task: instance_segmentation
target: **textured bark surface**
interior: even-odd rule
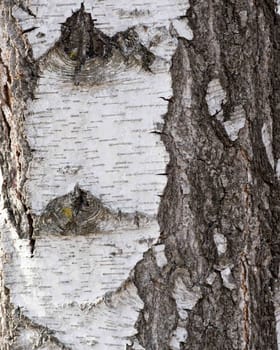
[[[0,295],[1,299],[1,349],[103,349],[116,348],[156,350],[209,349],[277,349],[276,320],[280,307],[277,282],[279,261],[280,135],[279,111],[280,61],[279,47],[280,33],[279,18],[273,1],[191,1],[184,2],[170,1],[162,5],[163,11],[156,10],[161,3],[118,5],[119,29],[115,33],[114,10],[111,24],[95,30],[89,15],[90,1],[73,6],[74,14],[67,14],[72,5],[66,0],[63,33],[55,39],[42,31],[47,22],[37,29],[37,19],[29,26],[37,8],[21,1],[3,1],[1,5],[1,97],[0,122],[2,186],[2,247]],[[123,210],[118,210],[118,198],[110,199],[110,193],[102,197],[99,188],[87,179],[79,164],[55,168],[59,174],[50,187],[43,177],[52,166],[52,157],[44,156],[44,136],[56,134],[52,144],[58,144],[59,128],[63,128],[56,111],[48,110],[47,115],[55,125],[51,131],[40,120],[40,109],[47,110],[43,97],[52,81],[58,81],[63,92],[57,91],[56,95],[73,92],[72,100],[60,103],[73,109],[74,100],[79,96],[78,111],[91,88],[104,80],[107,84],[117,73],[117,78],[134,79],[134,73],[153,83],[153,74],[168,85],[168,56],[173,56],[170,71],[174,96],[163,95],[162,103],[151,105],[144,113],[163,113],[168,101],[168,110],[161,125],[154,129],[152,137],[160,136],[170,157],[166,170],[162,169],[167,159],[161,143],[153,159],[161,160],[159,171],[169,179],[160,201],[158,216],[160,235],[154,213],[159,201],[141,201],[136,195],[129,204],[130,192],[124,192]],[[69,284],[73,262],[80,268],[70,288],[59,285],[56,291],[45,292],[53,277],[66,274],[59,280]],[[163,188],[164,180],[150,180],[147,193]],[[112,266],[122,268],[122,276],[104,279],[102,275],[110,274]],[[153,148],[154,139],[141,135],[149,129],[137,129],[135,133]],[[126,27],[125,17],[133,19],[133,29]],[[27,305],[30,297],[44,302]],[[101,14],[103,4],[98,2],[96,13]],[[56,33],[60,23],[54,19],[55,25],[52,33]],[[33,276],[25,285],[23,276]],[[150,90],[158,88],[157,84],[151,83]],[[171,17],[161,15],[169,9]],[[98,266],[94,273],[86,268]],[[30,20],[21,20],[24,12]],[[116,184],[117,192],[122,191],[122,186]],[[148,97],[137,92],[142,100]],[[157,165],[148,165],[156,172]],[[155,17],[156,28],[150,23]],[[96,177],[103,178],[102,170]]]
[[[140,337],[146,348],[165,349],[173,331],[177,332],[182,328],[187,330],[187,340],[182,342],[180,349],[277,349],[273,301],[273,294],[278,273],[279,253],[279,188],[277,168],[279,153],[278,127],[279,123],[278,104],[279,51],[278,16],[274,13],[273,2],[241,1],[229,2],[211,1],[190,1],[191,6],[186,15],[195,37],[191,42],[181,39],[172,66],[174,96],[166,119],[164,139],[171,159],[168,169],[168,183],[162,202],[159,214],[162,232],[162,242],[166,247],[168,265],[161,272],[156,266],[151,253],[137,267],[136,278],[141,297],[146,305],[139,323]],[[196,293],[192,307],[185,307],[188,315],[180,315],[180,306],[184,300],[183,293]],[[176,300],[177,311],[174,307],[174,289],[180,279],[184,283]],[[191,100],[183,98],[188,87],[192,91]],[[152,305],[157,305],[156,314]]]

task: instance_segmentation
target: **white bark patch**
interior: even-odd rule
[[[206,100],[208,107],[209,113],[212,117],[213,116],[222,109],[222,103],[226,101],[226,94],[222,87],[219,79],[214,79],[209,82],[207,89]]]
[[[248,167],[247,174],[248,183],[252,184],[253,182],[252,172],[251,172],[249,168]]]
[[[213,284],[216,278],[216,273],[215,272],[211,273],[206,279],[206,281],[209,285],[213,285]]]
[[[265,147],[267,156],[272,168],[274,168],[274,159],[272,147],[272,127],[271,122],[269,123],[264,122],[262,129],[262,141]]]
[[[236,288],[236,286],[234,282],[233,275],[232,277],[231,269],[228,267],[224,269],[221,272],[220,271],[223,282],[223,285],[230,290],[232,290]]]
[[[16,232],[10,228],[2,229],[2,246],[6,257],[2,257],[4,264],[5,284],[11,291],[11,302],[20,307],[23,313],[33,321],[52,329],[58,339],[74,349],[91,349],[96,342],[94,349],[108,349],[111,345],[118,349],[122,349],[128,338],[137,333],[134,327],[139,311],[144,305],[138,296],[136,288],[130,283],[120,292],[114,293],[129,276],[131,270],[142,257],[143,252],[149,248],[157,235],[157,225],[155,221],[154,226],[145,227],[131,231],[129,235],[125,235],[121,229],[104,235],[95,235],[60,238],[53,236],[37,239],[34,257],[30,259],[30,249],[28,240],[18,240]]]
[[[245,11],[240,11],[239,14],[240,18],[241,26],[244,27],[247,25],[248,15],[247,11],[243,10]]]
[[[174,332],[169,344],[171,350],[179,350],[181,349],[180,345],[186,341],[188,336],[187,330],[185,328],[178,326]]]
[[[182,102],[186,108],[191,108],[192,104],[192,84],[193,86],[192,72],[191,68],[190,61],[187,55],[184,55],[182,64],[184,65],[185,73],[187,77],[186,82],[182,88]]]
[[[181,319],[184,320],[187,318],[188,314],[187,315],[187,310],[192,310],[198,301],[202,296],[201,292],[199,287],[196,286],[192,288],[187,288],[187,287],[181,278],[182,277],[177,277],[175,281],[174,289],[172,295],[176,302],[178,312]]]
[[[246,120],[245,116],[245,112],[242,106],[237,106],[234,108],[234,112],[230,115],[230,120],[227,121],[223,123],[225,129],[229,137],[232,141],[234,141],[238,138],[238,134],[241,129],[244,128]]]
[[[280,14],[280,0],[276,0],[276,6],[277,4],[276,9],[276,13]]]
[[[159,268],[163,268],[168,262],[166,257],[165,254],[165,246],[163,245],[157,245],[153,246],[153,252],[156,259],[156,262]]]
[[[214,241],[216,245],[217,249],[218,255],[221,255],[225,253],[227,249],[227,241],[225,236],[219,233],[215,233],[214,236]]]
[[[166,112],[167,102],[159,98],[161,95],[169,97],[171,85],[169,74],[162,72],[155,74],[141,73],[135,69],[120,74],[113,83],[102,86],[84,89],[74,87],[65,82],[58,81],[60,75],[45,71],[40,81],[36,95],[39,99],[30,105],[26,128],[30,145],[36,151],[30,167],[28,186],[28,196],[33,212],[39,214],[49,201],[72,190],[77,182],[84,188],[100,198],[104,204],[115,210],[120,209],[125,212],[140,211],[150,215],[156,214],[161,194],[166,182],[166,177],[157,174],[164,173],[168,157],[159,136],[151,133],[162,120],[160,115]]]
[[[36,343],[36,342],[39,337],[38,331],[27,329],[25,329],[21,331],[17,339],[16,345],[19,345],[24,349],[32,348],[32,344]]]
[[[280,159],[277,160],[276,169],[276,174],[278,179],[280,179]]]
[[[30,259],[30,248],[28,240],[19,240],[15,232],[9,227],[3,228],[3,247],[6,252],[4,266],[5,282],[11,291],[11,303],[22,308],[22,312],[33,321],[50,328],[58,339],[73,349],[88,350],[124,349],[136,332],[134,327],[143,304],[138,295],[135,286],[127,281],[136,264],[159,237],[159,228],[156,219],[159,201],[166,183],[165,168],[168,161],[168,156],[159,136],[151,131],[161,131],[163,116],[167,111],[168,102],[160,97],[168,98],[172,96],[170,69],[172,56],[176,48],[177,39],[170,34],[170,25],[174,22],[179,34],[190,37],[191,33],[178,19],[186,11],[189,4],[179,0],[162,2],[158,0],[134,4],[123,0],[116,2],[112,0],[97,1],[92,8],[89,1],[85,1],[85,10],[92,13],[97,28],[110,36],[134,26],[142,44],[157,57],[148,73],[134,62],[126,63],[115,55],[113,59],[104,60],[97,58],[90,71],[88,62],[84,63],[83,72],[87,79],[86,84],[74,85],[69,73],[73,62],[51,48],[59,38],[61,25],[77,8],[77,3],[66,0],[60,1],[33,0],[30,8],[36,19],[15,8],[13,13],[24,30],[34,27],[39,27],[26,32],[36,58],[45,55],[41,62],[41,71],[35,94],[36,99],[31,101],[26,112],[26,132],[29,144],[33,151],[25,192],[28,205],[33,213],[40,215],[50,201],[72,191],[76,183],[100,199],[102,203],[114,212],[130,213],[141,212],[148,218],[147,224],[120,226],[109,230],[104,222],[105,231],[98,234],[53,236],[45,232],[36,239],[34,257]],[[181,318],[187,318],[186,309],[192,308],[198,299],[199,291],[182,289],[179,284],[174,291]],[[163,246],[157,246],[153,249],[158,267],[164,267],[167,262]],[[188,86],[183,97],[191,102],[191,90]],[[179,330],[178,340],[184,339]]]
[[[106,293],[116,290],[129,275],[130,271],[142,257],[143,252],[147,250],[153,242],[152,232],[156,229],[146,227],[139,231],[135,229],[129,237],[123,234],[121,230],[103,235],[94,235],[62,238],[53,236],[48,238],[37,238],[34,258],[30,259],[30,250],[27,239],[15,243],[6,237],[5,246],[6,252],[14,258],[5,267],[7,274],[6,281],[8,286],[15,288],[14,293],[15,304],[27,307],[37,300],[36,304],[40,306],[46,296],[44,288],[53,289],[48,295],[49,303],[61,303],[75,301],[79,303],[95,302]],[[12,272],[21,261],[24,265],[18,273]],[[43,288],[37,292],[35,299],[30,293],[35,292],[38,287],[35,281]],[[44,308],[50,306],[42,304],[42,314],[36,305],[36,309],[39,315],[44,314]],[[29,293],[25,296],[25,286],[31,284]],[[15,281],[18,281],[18,286],[14,287]]]
[[[280,310],[278,307],[278,311],[277,309],[275,313],[276,321],[276,325],[277,339],[278,349],[280,349]],[[280,7],[279,9],[279,14],[280,12]]]
[[[278,283],[276,284],[274,302],[275,309],[276,327],[277,339],[278,349],[280,349],[280,291],[279,280],[278,278]]]
[[[2,87],[6,86],[4,85],[7,84],[7,75],[4,67],[1,63],[0,68],[0,86]],[[1,104],[4,102],[0,101]]]
[[[0,169],[0,188],[2,188],[3,184],[3,178],[2,169]],[[0,207],[2,203],[2,195],[0,192]],[[1,206],[0,209],[2,209]]]
[[[183,19],[177,19],[173,21],[172,22],[172,28],[177,36],[182,37],[188,40],[192,40],[193,38],[193,33],[191,29],[188,24],[187,20],[185,18]]]

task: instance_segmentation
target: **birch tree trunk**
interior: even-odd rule
[[[280,36],[279,16],[272,0],[199,1],[191,0],[150,0],[143,3],[107,0],[81,2],[66,0],[1,0],[0,102],[1,210],[0,350],[115,349],[153,350],[220,349],[277,349],[276,319],[280,316],[278,287],[280,204],[280,124],[279,120]]]

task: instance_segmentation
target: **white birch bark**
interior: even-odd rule
[[[135,325],[143,304],[131,279],[135,265],[143,258],[143,253],[153,246],[158,263],[163,266],[166,258],[163,250],[159,251],[156,245],[159,235],[159,229],[156,218],[160,198],[166,182],[165,175],[168,156],[160,139],[164,116],[167,112],[168,98],[172,96],[170,69],[171,59],[176,47],[178,35],[190,36],[191,32],[185,19],[179,19],[188,7],[180,0],[161,2],[134,3],[107,1],[86,1],[84,5],[73,1],[53,1],[37,0],[23,7],[16,4],[9,8],[18,30],[23,30],[39,67],[40,76],[34,90],[34,97],[28,99],[24,108],[25,121],[23,127],[32,155],[28,168],[23,190],[26,205],[36,224],[50,202],[73,191],[76,185],[100,199],[103,205],[110,210],[110,217],[101,218],[98,228],[87,228],[80,232],[80,227],[62,228],[76,219],[71,201],[49,210],[51,217],[44,218],[43,227],[39,226],[33,234],[36,239],[34,252],[30,253],[30,237],[19,240],[17,231],[6,223],[7,217],[2,210],[2,248],[7,259],[3,259],[3,269],[5,285],[10,291],[10,303],[31,322],[44,327],[45,332],[51,331],[61,344],[72,349],[124,349],[127,344],[136,343],[133,337],[137,332]],[[77,62],[58,47],[62,24],[75,13],[89,12],[97,20],[93,25],[110,37],[121,31],[133,30],[137,41],[146,47],[155,57],[147,72],[144,68],[138,53],[134,55],[115,49],[111,56],[105,60],[98,57],[87,60],[76,77],[74,72]],[[16,348],[47,348],[43,341],[36,340],[38,334],[28,327],[17,336]],[[85,220],[96,222],[95,212]],[[102,215],[103,209],[97,214]]]

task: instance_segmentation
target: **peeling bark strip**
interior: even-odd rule
[[[131,349],[135,350],[230,349],[277,349],[274,304],[279,262],[279,161],[280,157],[279,136],[279,58],[280,27],[273,1],[157,1],[133,4],[123,0],[86,1],[80,5],[67,0],[5,1],[1,2],[0,119],[2,190],[1,228],[0,323],[1,350],[45,349]],[[166,170],[167,156],[160,139],[165,143],[170,160]],[[166,174],[169,181],[162,196]],[[156,217],[160,198],[159,225]]]

